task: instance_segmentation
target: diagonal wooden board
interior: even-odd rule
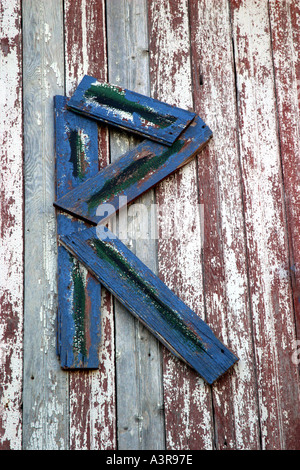
[[[193,112],[187,111],[115,85],[99,81],[93,77],[85,75],[67,105],[73,110],[84,114],[95,119],[124,129],[162,143],[169,146],[173,144],[180,135],[197,115]]]
[[[57,350],[62,368],[73,369],[99,368],[98,352],[101,338],[101,284],[64,248],[59,244],[58,249],[58,304],[57,327]],[[73,188],[98,172],[98,128],[97,123],[69,111],[66,106],[68,99],[63,96],[55,96],[54,100],[55,116],[56,181],[56,196],[60,197]],[[82,230],[87,227],[83,222],[63,213],[58,210],[57,215],[57,228],[58,236]]]
[[[82,231],[60,237],[60,243],[72,253],[97,279],[175,355],[187,363],[199,373],[207,383],[211,384],[227,371],[239,359],[222,344],[214,335],[211,329],[188,307],[148,268],[111,232],[107,229],[105,237],[100,237],[96,226]]]
[[[95,225],[100,222],[104,222],[113,212],[119,210],[123,202],[129,203],[192,159],[208,142],[212,136],[212,132],[198,115],[177,141],[170,147],[150,141],[145,140],[139,145],[126,153],[116,162],[104,168],[100,172],[60,198],[53,205],[83,220]],[[108,213],[99,208],[105,204],[110,204],[113,210]]]

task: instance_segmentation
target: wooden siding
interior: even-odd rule
[[[161,449],[165,447],[162,380],[161,348],[157,340],[137,320],[130,316],[124,307],[116,300],[115,305],[115,315],[116,381],[119,392],[117,396],[117,436],[119,449]],[[127,0],[121,1],[113,0],[106,3],[107,19],[108,81],[146,95],[150,95],[150,82],[148,49],[147,4],[146,0],[135,1]],[[155,220],[151,216],[151,205],[155,202],[154,195],[154,190],[150,190],[135,202],[147,207],[147,213],[133,213],[130,218],[130,231],[123,241],[153,272],[157,273],[156,240],[141,235],[132,237],[130,233],[137,233],[144,224],[149,220],[149,229],[152,233]],[[127,134],[113,131],[110,138],[111,158],[112,162],[116,161],[125,151],[136,146],[139,141]]]
[[[71,109],[90,117],[97,121],[106,123],[129,132],[133,133],[145,138],[156,141],[168,146],[173,145],[180,135],[189,125],[197,114],[170,105],[146,96],[110,83],[105,83],[91,76],[85,75],[70,99],[68,105]]]
[[[1,109],[0,126],[0,234],[1,241],[0,246],[0,449],[19,449],[22,444],[22,369],[23,347],[22,343],[23,333],[23,276],[24,272],[23,257],[23,213],[24,209],[23,192],[23,158],[22,115],[23,111],[22,96],[22,56],[21,1],[13,0],[7,5],[0,1],[0,105]]]
[[[59,241],[67,250],[84,264],[96,277],[126,308],[132,314],[177,357],[191,366],[210,384],[215,381],[237,362],[238,358],[221,343],[214,335],[209,327],[191,310],[137,257],[109,230],[99,226],[69,234],[59,237]]]
[[[55,195],[54,167],[55,163],[53,97],[57,94],[64,94],[63,13],[62,5],[54,2],[28,0],[22,3],[23,67],[24,146],[24,182],[25,186],[24,197],[25,201],[24,238],[25,245],[24,262],[24,357],[23,380],[23,448],[30,449],[57,448],[68,445],[68,377],[61,369],[57,361],[56,344],[57,285],[56,281],[57,267],[56,218],[53,202]]]
[[[99,358],[101,335],[101,284],[94,279],[62,246],[58,245],[57,263],[58,267],[57,281],[58,297],[57,322],[57,353],[60,358],[61,367],[68,369],[98,369],[100,365]],[[55,95],[54,100],[55,130],[55,147],[56,199],[75,187],[98,172],[98,127],[95,122],[71,112],[67,108],[68,99],[64,96]],[[84,223],[58,210],[57,215],[57,233],[58,237],[68,233],[71,234],[86,227]]]
[[[299,190],[300,120],[300,10],[296,1],[286,0],[121,0],[9,0],[0,0],[0,99],[2,110],[0,121],[1,165],[0,180],[0,278],[0,449],[296,449],[300,448],[299,370],[300,356],[300,285]],[[139,233],[149,220],[157,227],[158,240],[129,237],[123,241],[164,283],[209,325],[218,338],[241,359],[228,373],[210,387],[191,369],[169,353],[105,288],[101,289],[101,343],[99,371],[62,371],[56,352],[57,276],[57,247],[55,201],[54,94],[70,96],[86,74],[199,114],[214,134],[207,147],[185,166],[137,199],[148,208],[145,214],[131,212],[128,219],[131,233]],[[139,140],[103,126],[99,127],[99,170],[138,144]],[[150,209],[156,201],[156,214]]]
[[[99,370],[90,372],[82,371],[70,375],[70,408],[69,412],[70,428],[70,449],[75,450],[81,449],[108,450],[116,447],[116,413],[115,390],[115,355],[113,309],[113,300],[111,296],[106,290],[102,288],[101,311],[101,347],[100,366]],[[105,5],[105,0],[65,0],[64,5],[65,43],[65,94],[70,97],[84,74],[97,75],[98,79],[107,80],[107,55]],[[109,142],[107,129],[103,127],[99,129],[99,169],[108,164],[109,160]]]
[[[166,146],[146,140],[124,154],[115,162],[104,168],[74,189],[70,187],[70,191],[55,201],[54,205],[71,215],[95,225],[105,223],[110,217],[123,208],[122,203],[129,204],[170,175],[193,159],[200,150],[206,146],[212,136],[211,130],[206,126],[201,118],[197,117],[189,127],[171,147]]]

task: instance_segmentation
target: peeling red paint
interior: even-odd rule
[[[2,204],[1,209],[1,217],[0,236],[2,240],[5,236],[6,237],[8,230],[10,234],[15,225],[15,216],[12,212],[13,209],[14,211],[14,206],[16,202],[12,196],[6,197],[6,193],[4,189],[0,194],[1,201],[5,201],[5,204]]]
[[[156,200],[159,205],[167,204],[168,210],[167,219],[172,221],[170,239],[165,239],[167,227],[164,220],[166,214],[158,218],[159,228],[158,250],[159,276],[180,298],[203,317],[203,305],[200,235],[199,219],[193,223],[197,228],[191,237],[190,229],[184,223],[183,214],[176,214],[176,203],[185,204],[196,215],[193,210],[198,203],[196,166],[194,160],[182,170],[167,179],[156,188]],[[190,74],[190,52],[188,14],[187,2],[172,2],[172,4],[161,1],[149,1],[149,32],[150,72],[152,96],[184,108],[192,107],[192,86]],[[168,449],[208,449],[212,448],[210,396],[209,389],[198,380],[191,370],[172,357],[168,352],[164,351],[164,389],[166,444]],[[187,271],[187,266],[193,271]],[[197,298],[193,296],[197,291]]]
[[[300,8],[297,2],[282,0],[259,1],[255,0],[207,1],[200,2],[149,0],[149,39],[152,95],[188,109],[193,107],[192,94],[196,111],[208,122],[214,133],[214,140],[190,166],[170,178],[157,189],[157,202],[168,203],[168,218],[164,212],[158,213],[159,225],[158,257],[161,278],[181,297],[202,315],[206,312],[208,323],[240,351],[240,365],[216,384],[212,391],[208,390],[193,373],[168,353],[164,353],[164,389],[167,447],[182,449],[213,448],[223,449],[246,448],[297,448],[300,433],[297,365],[290,361],[295,330],[294,313],[299,338],[300,324],[300,286],[299,195],[297,183],[299,178],[300,48]],[[0,332],[0,450],[21,449],[22,431],[21,396],[22,392],[23,276],[22,97],[21,0],[0,1],[0,50],[3,66],[5,86],[9,86],[1,116],[0,229],[1,244]],[[109,292],[103,291],[103,347],[100,352],[101,366],[99,371],[71,373],[70,381],[70,448],[116,449],[116,428],[113,302]],[[66,93],[69,97],[85,73],[107,80],[106,40],[104,0],[65,0]],[[204,205],[204,239],[201,248],[197,245],[198,223],[194,218],[189,226],[177,216],[174,206],[176,198],[188,206],[196,200]],[[105,126],[99,128],[100,153],[99,169],[109,162],[109,142]],[[274,224],[257,219],[261,207],[274,213]],[[275,170],[267,175],[269,154],[275,155],[273,162]],[[174,238],[163,239],[169,227]],[[257,45],[261,38],[266,38],[258,52]],[[255,345],[256,360],[248,339]],[[263,13],[260,25],[255,16]],[[12,67],[5,67],[8,60],[14,61]],[[268,138],[273,143],[266,152]],[[256,192],[250,184],[257,181]],[[254,101],[262,89],[257,105]],[[259,164],[260,152],[265,156]],[[240,151],[240,163],[235,159]],[[179,240],[173,235],[179,230]],[[264,54],[266,45],[270,53]]]
[[[298,406],[299,380],[295,365],[290,361],[295,326],[293,309],[291,301],[292,293],[288,276],[278,276],[288,261],[288,246],[286,220],[279,144],[277,104],[274,92],[274,61],[276,50],[271,51],[270,33],[270,17],[276,2],[253,2],[232,2],[233,33],[235,37],[238,85],[243,84],[243,92],[238,95],[238,103],[240,130],[241,167],[244,195],[245,227],[247,239],[247,247],[250,297],[252,314],[256,369],[258,385],[258,398],[262,449],[296,449],[296,431],[298,427],[295,415],[300,415]],[[245,68],[238,65],[242,63],[246,64]],[[247,41],[243,40],[247,34]],[[288,390],[285,383],[289,383]]]
[[[12,449],[19,450],[21,446],[21,427],[22,419],[21,408],[22,386],[22,352],[23,318],[23,182],[22,139],[22,61],[21,6],[19,0],[13,0],[4,6],[2,1],[0,7],[0,41],[1,65],[0,88],[4,93],[2,97],[0,149],[0,229],[1,247],[0,256],[1,274],[0,297],[0,450]]]
[[[113,305],[111,294],[103,292],[101,313],[102,319],[102,335],[101,363],[99,371],[87,372],[78,372],[76,376],[70,375],[70,392],[71,396],[70,423],[71,449],[116,449],[116,417],[114,388]],[[101,80],[107,81],[106,34],[105,29],[105,2],[96,0],[66,0],[65,5],[65,45],[67,92],[68,96],[74,91],[84,74],[96,76]],[[99,169],[109,164],[109,147],[108,130],[106,126],[99,126]],[[109,383],[106,377],[109,376]]]
[[[278,106],[278,115],[282,164],[289,238],[290,260],[290,268],[285,268],[290,272],[293,291],[293,298],[297,329],[297,337],[300,338],[300,304],[299,300],[300,284],[299,268],[300,264],[300,237],[299,228],[300,212],[298,182],[300,171],[299,153],[300,149],[299,143],[300,101],[300,34],[299,30],[300,8],[297,3],[274,0],[270,4],[270,14],[275,76],[276,94]]]

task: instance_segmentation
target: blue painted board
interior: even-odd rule
[[[143,136],[162,143],[166,145],[172,145],[182,132],[191,122],[195,118],[196,114],[123,88],[107,83],[98,81],[96,78],[85,75],[67,105],[75,111],[82,113],[95,119]]]
[[[99,234],[96,226],[80,232],[60,237],[60,243],[82,262],[109,291],[136,317],[175,355],[187,363],[198,372],[205,381],[211,384],[227,371],[239,359],[217,339],[210,328],[188,307],[148,268],[112,233],[107,229],[104,240]]]
[[[161,144],[146,140],[133,149],[124,154],[118,161],[104,168],[96,175],[66,194],[55,202],[55,206],[94,225],[104,221],[122,206],[124,201],[131,202],[143,193],[155,185],[192,159],[208,142],[212,136],[212,132],[199,116],[190,125],[181,136],[170,148]],[[104,204],[110,204],[108,212]]]
[[[68,369],[99,368],[98,352],[101,336],[101,285],[66,249],[58,245],[58,303],[57,326],[57,352],[60,358],[61,367]],[[70,112],[66,107],[67,98],[63,96],[55,96],[54,100],[55,116],[56,173],[56,197],[60,198],[67,192],[98,172],[98,133],[97,124],[88,119]],[[82,221],[75,219],[57,210],[57,228],[58,236],[70,234],[75,231],[79,231],[87,227]]]

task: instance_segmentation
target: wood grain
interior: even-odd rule
[[[300,187],[299,183],[300,167],[300,74],[300,9],[297,2],[283,1],[271,1],[269,7],[273,58],[275,78],[275,87],[279,129],[279,137],[285,197],[287,224],[289,236],[289,246],[290,260],[286,270],[287,275],[291,277],[298,341],[300,337],[300,234],[299,230],[300,210]],[[295,349],[300,344],[296,343]]]
[[[23,321],[23,216],[24,212],[23,197],[23,181],[22,94],[22,35],[21,4],[20,0],[14,0],[6,4],[0,2],[0,105],[1,109],[0,126],[0,234],[1,241],[0,250],[1,281],[0,286],[0,450],[20,450],[22,443],[22,418],[21,403],[22,397]]]
[[[274,81],[274,73],[270,37],[270,21],[267,1],[259,2],[253,0],[249,2],[231,1],[234,44],[235,45],[239,120],[240,125],[239,140],[241,160],[249,274],[251,307],[252,311],[258,387],[262,449],[294,449],[298,446],[299,426],[299,378],[296,364],[291,360],[295,337],[295,325],[290,277],[286,270],[289,262],[288,242],[283,187]]]
[[[101,285],[80,266],[78,261],[70,256],[62,247],[58,247],[58,280],[57,347],[61,365],[64,369],[97,369],[99,365],[99,349],[101,337]],[[56,95],[54,99],[56,170],[56,198],[61,196],[98,172],[98,128],[95,122],[71,112],[67,108],[68,99],[64,96]],[[72,218],[57,210],[57,232],[58,236],[72,233],[86,228],[82,222]]]
[[[56,207],[72,215],[92,224],[102,224],[122,207],[123,200],[129,203],[186,164],[202,149],[206,146],[212,136],[211,131],[198,115],[188,128],[183,132],[178,140],[170,148],[147,140],[127,152],[115,162],[101,170],[98,174],[89,178],[77,187],[64,194],[54,202]]]
[[[231,34],[230,10],[227,1],[202,1],[190,5],[190,16],[193,86],[195,110],[205,116],[214,130],[214,137],[210,144],[198,158],[198,175],[200,200],[204,208],[204,230],[203,255],[205,304],[206,308],[206,319],[215,331],[219,331],[223,341],[227,342],[237,353],[240,359],[234,370],[213,387],[215,445],[217,449],[260,449],[259,419],[256,388],[255,362],[252,341],[252,325],[248,289],[246,242],[244,231],[244,221],[238,138],[238,125],[234,68],[234,58]]]
[[[116,379],[118,391],[117,401],[118,419],[118,449],[124,449],[164,449],[164,432],[161,355],[159,342],[135,319],[117,301],[115,305],[116,329]],[[109,68],[108,81],[146,95],[150,95],[149,78],[147,14],[146,0],[127,0],[120,2],[116,0],[107,1],[108,62]],[[132,213],[128,219],[129,233],[124,241],[137,256],[150,268],[155,272],[157,268],[156,240],[139,235],[139,228],[143,228],[151,216],[151,205],[155,203],[154,194],[152,189],[135,202],[144,204],[147,208],[146,214]],[[117,132],[111,132],[111,162],[137,144],[137,140]],[[153,222],[149,226],[150,234],[153,229]]]
[[[221,343],[217,339],[207,325],[190,309],[150,270],[111,232],[107,229],[104,233],[100,233],[99,227],[64,235],[59,237],[60,242],[86,266],[107,289],[136,317],[166,346],[178,357],[193,368],[210,384],[214,382],[230,368],[238,359]]]
[[[179,297],[203,319],[205,318],[203,292],[203,274],[201,260],[201,224],[198,203],[198,190],[196,160],[193,161],[160,184],[156,191],[156,200],[159,206],[158,248],[159,276]],[[188,2],[165,2],[161,0],[148,2],[151,93],[153,97],[190,110],[193,106],[190,52],[189,21]],[[164,394],[166,429],[166,445],[168,449],[213,449],[212,408],[210,390],[191,370],[164,351]]]
[[[195,117],[195,113],[175,107],[119,86],[101,81],[94,77],[85,75],[69,101],[68,106],[75,111],[83,114],[101,122],[107,123],[123,130],[135,133],[142,137],[162,143],[169,146],[174,143]]]
[[[116,408],[115,385],[115,357],[114,334],[113,300],[107,289],[101,288],[101,324],[100,367],[99,371],[86,372],[80,371],[70,374],[70,448],[74,450],[86,449],[95,450],[105,450],[116,449]],[[102,80],[107,80],[107,67],[105,9],[105,1],[91,0],[65,0],[64,4],[65,36],[65,59],[66,95],[71,96],[84,74],[97,75]],[[107,129],[103,126],[99,126],[99,169],[109,164],[109,141]]]
[[[157,1],[149,0],[80,0],[24,1],[0,2],[0,99],[2,112],[0,120],[1,162],[0,189],[1,276],[0,299],[0,449],[164,449],[213,449],[299,449],[299,216],[299,15],[298,2],[286,0]],[[199,314],[241,358],[228,375],[211,387],[165,350],[162,358],[160,344],[103,287],[101,301],[102,339],[99,371],[61,372],[55,349],[56,289],[56,235],[54,199],[53,95],[58,94],[72,95],[85,73],[150,96],[186,109],[195,109],[213,130],[214,138],[196,160],[163,182],[157,190],[159,240],[149,240],[135,234],[144,234],[155,201],[153,189],[138,200],[148,207],[142,218],[137,205],[132,205],[128,214],[129,235],[126,243],[185,303]],[[112,161],[138,144],[138,140],[113,131],[110,139]],[[109,163],[109,141],[106,128],[99,125],[99,169]],[[26,158],[22,175],[22,153],[23,149]],[[24,114],[24,133],[22,137],[22,110]],[[108,74],[106,48],[110,57]],[[113,312],[116,316],[116,344]],[[149,51],[151,86],[149,79]]]
[[[57,272],[56,219],[53,204],[55,197],[55,176],[54,169],[55,161],[54,138],[53,100],[54,94],[63,94],[64,89],[63,50],[63,14],[62,3],[57,0],[50,2],[42,0],[38,2],[30,0],[23,3],[22,21],[23,25],[23,76],[25,167],[25,279],[24,334],[23,429],[23,449],[57,449],[68,448],[68,375],[61,370],[56,353],[56,329],[57,295],[56,276]]]

